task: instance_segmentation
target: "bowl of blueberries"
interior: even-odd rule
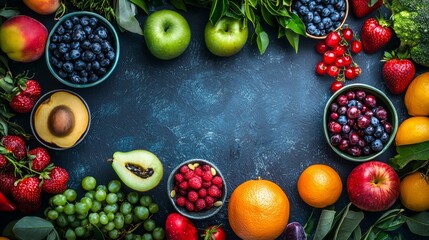
[[[398,126],[398,116],[395,108],[391,101],[383,92],[376,88],[365,84],[356,83],[345,86],[333,94],[325,106],[323,119],[324,133],[327,141],[332,149],[343,158],[351,161],[360,162],[364,162],[376,158],[387,150],[394,140]]]
[[[114,70],[118,62],[120,49],[119,39],[115,29],[105,18],[95,13],[84,11],[79,11],[64,15],[54,26],[49,34],[45,51],[45,55],[48,68],[55,78],[67,86],[78,88],[84,88],[94,86],[106,80]]]
[[[292,0],[291,3],[291,11],[299,16],[301,20],[302,20],[306,27],[306,35],[311,38],[318,39],[324,39],[330,32],[335,31],[341,28],[344,24],[348,16],[349,9],[349,5],[348,0]]]

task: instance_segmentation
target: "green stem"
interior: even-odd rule
[[[9,72],[6,75],[0,78],[0,88],[1,88],[7,93],[13,92],[12,91],[15,85],[8,83],[11,82],[13,83],[13,80]]]

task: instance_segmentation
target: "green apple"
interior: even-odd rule
[[[191,31],[187,20],[180,14],[172,10],[165,9],[157,11],[149,15],[144,25],[143,31],[145,40],[149,51],[156,57],[160,59],[167,60],[175,58],[182,54],[187,48],[190,42],[191,36]]]
[[[209,21],[205,28],[205,42],[208,49],[215,55],[224,57],[231,56],[239,52],[243,47],[247,41],[248,35],[248,27],[243,25],[243,19],[235,19],[227,17],[223,17],[214,25]]]

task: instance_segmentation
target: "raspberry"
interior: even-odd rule
[[[201,177],[197,176],[193,176],[195,177],[190,178],[188,181],[189,186],[194,189],[200,189],[202,185],[202,181]]]
[[[202,187],[206,188],[210,188],[208,187],[212,186],[212,182],[210,181],[203,181],[202,183]]]
[[[177,182],[181,183],[184,179],[184,178],[183,174],[179,173],[177,173],[176,175],[175,173],[175,178],[176,182]]]
[[[205,164],[201,166],[201,169],[204,171],[210,171],[211,169],[211,167],[207,164]]]
[[[191,202],[195,202],[198,198],[199,197],[197,192],[192,190],[188,192],[187,199]]]
[[[186,181],[184,181],[179,184],[179,188],[185,190],[188,188],[188,182]]]
[[[207,194],[207,190],[204,188],[202,188],[198,190],[198,193],[199,197],[204,198]]]
[[[204,199],[206,204],[206,208],[209,209],[212,207],[215,201],[213,197],[209,196],[206,196]]]
[[[208,195],[214,197],[214,198],[218,198],[221,197],[222,193],[217,186],[213,185],[209,188],[208,189]]]
[[[215,185],[222,184],[223,181],[221,177],[219,176],[214,176],[212,180],[210,181]]]
[[[201,168],[202,167],[197,167],[194,171],[195,175],[200,176],[202,176],[203,172]]]
[[[184,166],[180,167],[180,171],[179,169],[180,173],[185,174],[190,171],[189,167],[186,165],[182,165]]]
[[[222,189],[223,185],[222,182],[221,184],[217,184],[214,186],[216,186],[220,189]]]
[[[194,176],[195,176],[195,173],[192,171],[188,171],[187,174],[186,172],[184,176],[186,180],[188,180]]]
[[[194,205],[192,202],[186,201],[185,206],[188,211],[194,211],[195,206]]]
[[[176,198],[176,205],[180,207],[186,206],[185,205],[186,201],[185,197],[181,196],[180,196]]]
[[[213,177],[210,170],[208,171],[204,171],[202,177],[203,180],[209,182],[207,181],[211,181]]]
[[[200,211],[204,209],[205,207],[206,209],[206,203],[204,199],[200,198],[195,202],[195,209],[196,211]]]
[[[184,189],[179,189],[178,191],[179,195],[184,196],[188,195],[187,194],[187,191]]]

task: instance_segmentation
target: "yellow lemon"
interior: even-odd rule
[[[395,140],[397,146],[413,144],[424,142],[429,140],[429,117],[411,117],[402,122],[399,126],[397,132]]]
[[[414,78],[408,87],[405,96],[405,105],[407,109],[409,115],[414,116],[429,116],[429,72],[424,72],[426,73],[421,74]]]

